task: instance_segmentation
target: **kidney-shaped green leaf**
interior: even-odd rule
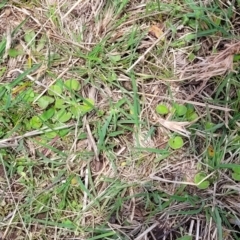
[[[180,149],[183,145],[184,143],[182,137],[178,136],[172,138],[170,138],[168,142],[169,146],[173,149],[175,150],[176,149]]]
[[[206,180],[202,182],[201,182],[206,176],[206,174],[202,172],[201,172],[197,174],[196,174],[194,178],[194,182],[199,185],[197,187],[200,189],[205,189],[209,187],[210,183],[210,182]],[[198,184],[199,183],[201,184]]]
[[[46,96],[42,96],[38,101],[37,103],[40,108],[42,109],[46,109],[49,105],[50,104],[54,102],[54,99],[52,97]]]
[[[61,86],[60,86],[56,84],[55,84],[51,86],[50,86],[48,90],[48,94],[52,96],[57,95],[61,95],[62,91],[62,90]]]
[[[168,114],[169,111],[166,105],[162,104],[160,104],[156,106],[156,112],[159,114],[163,115]]]
[[[62,123],[64,123],[70,120],[72,116],[72,115],[71,113],[66,111],[65,109],[60,109],[62,110],[57,111],[54,116],[54,120],[57,121],[58,121]]]
[[[80,81],[78,81],[75,79],[70,79],[66,81],[65,84],[67,88],[71,90],[76,91],[80,90],[81,86],[79,82]]]
[[[30,124],[31,128],[35,129],[39,129],[42,125],[42,120],[37,116],[33,116],[30,120]]]
[[[240,174],[235,172],[233,173],[232,174],[232,179],[234,179],[236,181],[240,181]]]
[[[59,98],[57,98],[55,102],[55,107],[59,109],[63,108],[64,106],[65,101],[63,99]]]
[[[177,116],[181,117],[182,116],[186,114],[187,112],[187,107],[181,104],[176,104],[174,105],[176,112]]]
[[[240,174],[240,165],[238,166],[236,166],[231,169],[235,172],[235,173]]]

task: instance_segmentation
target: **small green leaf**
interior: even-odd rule
[[[3,0],[0,4],[0,9],[1,9],[7,4],[8,0]]]
[[[83,105],[80,105],[80,111],[84,114],[92,110],[93,110],[94,106],[94,100],[90,99],[84,99],[90,103],[88,104],[84,102]]]
[[[79,81],[78,81],[74,79],[70,79],[66,81],[65,84],[67,88],[71,90],[76,91],[80,90],[81,87]]]
[[[24,166],[18,166],[17,168],[17,172],[20,176],[24,171]]]
[[[70,111],[74,117],[75,118],[77,118],[80,114],[79,106],[75,104],[70,107]]]
[[[196,187],[200,188],[198,189],[203,189],[203,190],[208,188],[210,184],[209,181],[204,181]]]
[[[187,107],[187,114],[191,114],[191,113],[195,112],[195,109],[193,105],[192,104],[188,104],[186,105]]]
[[[35,32],[33,30],[29,30],[25,33],[24,38],[24,39],[28,45],[32,47],[33,51],[35,48],[35,41],[34,36],[35,38]]]
[[[94,108],[94,100],[92,99],[86,98],[85,100],[84,98],[84,103],[80,105],[80,104],[73,103],[70,109],[71,112],[76,119],[80,114],[82,116],[88,112],[92,111]]]
[[[113,62],[117,62],[121,60],[121,55],[109,55],[109,59]]]
[[[168,114],[169,111],[166,105],[162,104],[160,104],[156,106],[156,112],[159,114],[163,115]]]
[[[191,61],[191,62],[197,57],[192,53],[190,53],[188,57],[189,61]]]
[[[168,142],[169,146],[173,149],[176,150],[176,149],[180,149],[183,145],[184,143],[182,137],[178,136],[172,138],[170,138]]]
[[[69,129],[62,129],[58,131],[59,136],[62,137],[66,136],[70,131]]]
[[[1,67],[0,72],[0,76],[1,78],[6,71],[7,67]]]
[[[54,116],[54,120],[57,121],[58,121],[62,123],[64,123],[70,120],[72,116],[72,115],[71,113],[66,111],[65,109],[60,109],[62,110],[57,111]]]
[[[191,104],[187,104],[187,108],[186,117],[188,121],[193,121],[198,118],[198,116],[195,112],[195,109],[193,105]]]
[[[37,103],[40,108],[42,109],[46,109],[49,105],[50,104],[54,102],[54,99],[52,97],[46,96],[42,96],[38,101]]]
[[[54,108],[52,108],[48,109],[48,110],[43,112],[41,116],[42,120],[45,121],[46,121],[53,117],[55,110]]]
[[[67,112],[67,113],[59,118],[59,121],[62,123],[64,123],[70,120],[72,116],[73,115],[69,112]]]
[[[95,103],[93,99],[87,98],[85,98],[83,102],[84,105],[91,107],[92,110],[94,106],[94,102]]]
[[[198,173],[197,173],[194,178],[194,182],[197,183],[201,182],[206,176],[206,174],[202,172]]]
[[[183,36],[185,37],[181,38],[187,42],[189,42],[195,39],[196,39],[196,34],[194,33],[190,33],[185,35]]]
[[[240,174],[235,172],[233,172],[232,175],[232,179],[234,179],[236,181],[240,181]]]
[[[153,161],[156,163],[157,163],[165,159],[170,156],[170,153],[164,153],[160,155],[159,153],[159,157],[158,157]]]
[[[39,52],[46,46],[47,39],[46,35],[42,35],[42,36],[38,42],[37,46],[36,51]]]
[[[87,134],[85,133],[80,133],[80,135],[78,137],[79,140],[83,140],[88,138]]]
[[[24,101],[29,102],[33,102],[35,95],[35,94],[32,88],[28,89],[27,90],[23,92],[23,97],[22,97]]]
[[[59,134],[55,131],[50,131],[52,132],[46,132],[45,135],[47,138],[52,139],[54,138]]]
[[[37,116],[33,116],[30,120],[30,124],[31,128],[35,129],[39,129],[42,125],[42,120]]]
[[[240,54],[235,54],[233,60],[233,62],[236,62],[240,60]]]
[[[59,109],[63,108],[64,106],[65,101],[63,99],[59,98],[58,97],[55,101],[55,107]]]
[[[176,104],[174,105],[176,112],[177,116],[182,117],[180,116],[184,116],[187,112],[187,107],[181,104]]]
[[[48,90],[48,94],[51,96],[57,95],[61,95],[62,91],[62,88],[58,85],[54,84],[55,85],[50,86]]]
[[[84,114],[92,110],[93,108],[91,106],[87,105],[79,105],[79,109],[82,114]]]
[[[196,174],[194,178],[194,181],[196,184],[201,183],[197,186],[199,189],[205,189],[209,187],[210,183],[210,182],[206,180],[207,181],[202,181],[204,182],[200,183],[206,176],[206,174],[202,172],[201,172],[197,174]]]
[[[8,53],[9,56],[14,58],[22,54],[23,52],[19,50],[15,49],[10,49],[9,48]]]
[[[240,174],[240,165],[238,166],[236,166],[231,169],[235,172],[235,173]]]
[[[209,130],[213,128],[215,124],[211,122],[206,122],[205,125],[205,130]]]
[[[197,113],[194,112],[188,115],[187,116],[187,120],[189,121],[193,121],[197,119],[198,117]]]
[[[62,221],[62,226],[67,229],[74,229],[75,227],[75,225],[71,220],[67,219]]]

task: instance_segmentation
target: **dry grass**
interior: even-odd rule
[[[0,122],[2,130],[0,144],[1,151],[0,174],[1,211],[0,238],[8,240],[15,239],[159,239],[177,239],[188,234],[195,239],[236,239],[239,234],[239,191],[238,182],[231,178],[232,164],[238,164],[238,133],[236,127],[239,117],[235,113],[239,100],[237,96],[239,88],[235,74],[239,68],[232,58],[239,54],[239,41],[226,38],[220,30],[192,41],[181,42],[184,37],[195,32],[191,24],[181,24],[182,16],[188,12],[195,14],[203,7],[200,2],[195,11],[188,3],[167,2],[163,1],[159,10],[157,1],[104,1],[43,0],[22,2],[10,0],[0,11],[0,35],[7,40],[0,68],[7,68],[0,77],[1,86],[8,86],[35,64],[42,64],[33,72],[29,72],[18,85],[9,89],[9,104],[1,108],[0,117],[10,119],[8,128]],[[81,83],[81,89],[75,94],[55,94],[67,103],[71,101],[79,104],[87,98],[94,100],[94,109],[85,115],[68,121],[64,126],[50,125],[35,130],[18,126],[19,122],[24,122],[42,111],[37,104],[39,99],[60,80],[75,79]],[[154,110],[159,103],[164,103],[170,108],[177,103],[191,104],[198,117],[194,119],[179,117],[172,111],[162,117]],[[37,96],[30,105],[15,100],[24,89],[24,82],[29,82]],[[199,189],[194,181],[195,174],[203,170],[211,184],[207,189]],[[185,143],[181,149],[173,150],[168,146],[169,137],[182,135]],[[235,6],[230,24],[230,34],[237,36],[239,15]],[[67,135],[48,138],[44,134],[61,129],[69,130]],[[216,12],[211,12],[213,1],[208,1],[209,12],[205,10],[206,17],[217,22]],[[209,30],[204,18],[190,16],[205,30]],[[210,132],[204,127],[206,122],[213,122],[218,130]],[[164,33],[158,38],[149,30],[154,25]],[[24,36],[30,30],[34,30],[35,36],[28,44]],[[8,53],[13,47],[23,53],[11,58]],[[228,3],[221,2],[216,8],[224,12]],[[38,44],[44,35],[47,39],[43,47]],[[206,41],[212,43],[205,52],[203,47]],[[213,156],[209,156],[209,146],[214,148]],[[220,24],[217,28],[226,29],[229,25]],[[25,21],[15,34],[10,33]],[[235,79],[232,84],[224,78]],[[15,123],[12,116],[19,117]],[[188,57],[194,53],[194,59]],[[224,94],[219,89],[226,90]]]

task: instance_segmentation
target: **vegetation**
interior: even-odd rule
[[[0,239],[16,239],[123,239],[148,240],[173,239],[183,240],[200,239],[240,239],[239,185],[240,177],[239,147],[240,143],[239,121],[240,91],[239,75],[240,43],[239,37],[240,1],[196,1],[190,0],[174,1],[145,0],[81,1],[37,1],[5,0],[0,3],[0,194]]]

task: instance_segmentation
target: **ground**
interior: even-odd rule
[[[5,0],[0,3],[0,194],[0,239],[88,239],[123,239],[148,240],[174,239],[179,240],[202,239],[240,239],[240,198],[239,121],[240,89],[239,78],[240,40],[240,1],[197,1],[191,0],[175,1],[125,0],[121,1],[91,0],[24,0]]]

